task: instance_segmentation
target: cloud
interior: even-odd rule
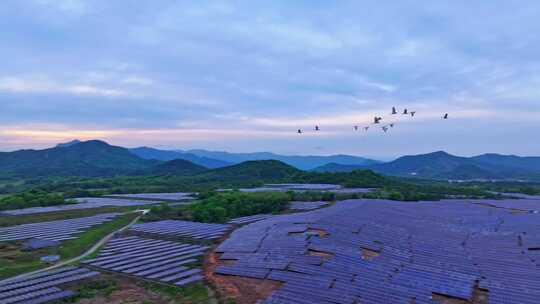
[[[86,1],[80,0],[34,0],[39,5],[48,8],[52,8],[69,14],[80,15],[86,13],[88,9],[88,5]]]
[[[518,6],[501,0],[488,3],[455,1],[450,4],[430,3],[420,6],[406,0],[383,3],[376,1],[327,3],[309,1],[256,3],[251,1],[143,2],[134,7],[130,1],[35,0],[31,1],[8,1],[0,12],[0,17],[11,29],[0,33],[3,44],[0,53],[3,64],[0,76],[0,118],[3,127],[35,123],[66,126],[66,130],[120,130],[119,134],[109,135],[119,142],[136,142],[127,130],[192,130],[193,136],[177,131],[154,133],[150,143],[160,144],[160,140],[172,145],[174,136],[182,137],[182,145],[194,144],[232,150],[263,148],[312,152],[394,153],[424,151],[430,148],[467,151],[494,133],[493,123],[522,129],[501,139],[507,147],[534,152],[534,146],[521,144],[534,135],[539,123],[533,120],[540,113],[539,92],[540,66],[537,60],[540,44],[534,33],[540,31],[540,3],[529,2]],[[420,114],[416,122],[409,122],[394,132],[407,134],[407,142],[386,142],[376,134],[364,137],[374,149],[358,144],[356,135],[348,133],[352,123],[369,123],[375,114],[387,115],[392,106],[416,108]],[[300,125],[309,128],[316,124],[325,124],[325,133],[320,143],[310,136],[307,143],[297,144],[298,136],[284,137]],[[206,141],[199,141],[197,135],[207,138],[204,132],[219,134],[220,129],[229,130],[224,141],[217,135]],[[447,111],[458,123],[440,124],[439,117]],[[443,142],[434,135],[426,140],[427,130],[435,130],[449,139]],[[468,129],[467,136],[452,136],[464,131],[460,128]],[[313,152],[308,147],[324,147]],[[149,140],[138,131],[137,135]]]
[[[137,76],[129,76],[122,80],[122,82],[128,84],[132,84],[146,86],[150,85],[154,83],[151,79],[143,77]]]
[[[95,95],[105,97],[109,97],[130,96],[130,93],[120,90],[100,87],[84,84],[71,84],[59,83],[51,80],[46,77],[38,77],[32,79],[8,76],[8,77],[0,77],[0,91],[4,91],[14,93],[55,93],[81,95]]]

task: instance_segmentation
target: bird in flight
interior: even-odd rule
[[[449,115],[447,112],[445,115],[444,113],[443,119],[448,119]]]
[[[320,131],[320,130],[319,126],[315,126],[315,131]]]
[[[410,113],[412,118],[413,117],[414,117],[416,113],[416,111],[411,111]]]
[[[389,124],[390,127],[392,128],[396,125],[393,123]]]
[[[298,134],[302,134],[303,133],[301,129],[298,129],[297,132]]]
[[[376,117],[378,116],[374,117],[374,124],[379,124],[382,119],[382,117]]]
[[[382,129],[385,133],[388,131],[388,127],[387,126],[383,126]]]
[[[397,111],[395,107],[392,107],[392,113],[393,115],[397,114]]]
[[[409,114],[408,111],[409,110],[405,108],[402,114],[405,115]]]

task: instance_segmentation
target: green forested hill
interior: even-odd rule
[[[186,176],[191,176],[199,174],[208,171],[208,168],[198,165],[186,160],[182,159],[173,160],[158,164],[150,169],[148,172],[155,175],[163,175]]]
[[[6,152],[0,153],[0,170],[5,174],[10,174],[23,177],[50,176],[104,176],[128,174],[133,172],[150,168],[156,164],[156,161],[144,160],[134,155],[124,148],[113,146],[101,141],[93,140],[91,141],[82,142],[66,146],[58,146],[53,148],[41,150],[23,150],[12,152]]]
[[[211,170],[195,177],[196,178],[202,180],[214,181],[225,180],[231,181],[254,180],[273,180],[282,179],[302,171],[282,162],[274,160],[262,160],[260,161],[248,161],[235,165]]]

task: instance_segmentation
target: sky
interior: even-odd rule
[[[4,0],[0,9],[0,151],[28,148],[42,148],[74,139],[100,139],[125,147],[148,146],[166,149],[187,149],[198,148],[236,152],[270,151],[279,153],[323,155],[345,153],[382,159],[441,150],[465,156],[491,152],[522,155],[540,155],[538,132],[540,123],[540,1],[437,1],[252,1]],[[371,123],[375,115],[383,117],[383,122],[396,124],[387,134]],[[416,117],[389,114],[393,106],[417,111]],[[354,125],[371,127],[368,132],[353,130]],[[442,120],[443,113],[449,113],[450,120]],[[312,131],[319,124],[321,132]]]

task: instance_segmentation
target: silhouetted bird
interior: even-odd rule
[[[388,131],[388,127],[387,126],[383,126],[382,129],[385,133]]]
[[[408,109],[404,109],[403,113],[401,114],[406,115],[408,114]]]
[[[298,129],[297,133],[300,134],[302,134],[303,133],[301,129]]]
[[[448,119],[449,114],[447,112],[443,117],[443,119]]]
[[[382,119],[382,117],[374,117],[374,124],[379,124]]]
[[[395,107],[392,107],[392,113],[393,115],[397,114],[397,111]]]
[[[357,131],[359,127],[358,126],[354,126],[354,130],[356,130]]]
[[[320,130],[319,126],[315,126],[315,131],[320,131]]]
[[[368,131],[369,130],[369,126],[365,126],[367,127],[364,127],[364,131]]]
[[[411,111],[410,113],[412,117],[414,117],[416,113],[416,111]]]
[[[390,127],[393,128],[395,124],[393,123],[389,124]]]

